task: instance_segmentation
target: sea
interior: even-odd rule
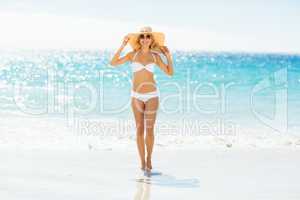
[[[174,75],[169,77],[156,65],[154,75],[159,93],[159,108],[157,112],[155,131],[155,144],[162,148],[166,147],[196,148],[217,146],[223,148],[265,148],[272,147],[295,148],[300,146],[300,55],[284,53],[213,52],[197,51],[183,51],[177,50],[172,52]],[[111,66],[109,63],[114,53],[114,50],[0,50],[0,145],[5,146],[48,147],[67,147],[96,149],[134,146],[135,138],[135,120],[132,112],[130,92],[132,87],[132,70],[129,62],[118,66]],[[166,62],[166,58],[161,54],[162,59]]]

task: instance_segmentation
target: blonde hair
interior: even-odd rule
[[[149,35],[151,36],[152,42],[150,45],[149,49],[150,47],[150,51],[151,50],[157,49],[159,46],[155,41],[155,40],[152,34],[150,33]],[[137,51],[141,49],[140,38],[141,37],[137,37],[136,42],[135,40],[136,46],[134,50]]]

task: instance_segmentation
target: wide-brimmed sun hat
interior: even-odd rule
[[[152,35],[155,41],[158,46],[164,46],[165,38],[165,37],[164,33],[160,32],[153,32],[151,27],[150,26],[146,26],[139,29],[141,30],[138,32],[128,34],[129,38],[130,38],[128,42],[133,49],[137,49],[138,47],[138,46],[137,42],[140,34],[143,34],[148,33]]]

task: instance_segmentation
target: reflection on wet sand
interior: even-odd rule
[[[148,200],[150,199],[151,185],[168,187],[183,188],[195,188],[199,187],[199,180],[195,178],[189,178],[183,179],[177,178],[173,176],[161,173],[162,172],[154,172],[150,174],[145,174],[136,180],[137,184],[137,189],[136,193],[134,197],[134,200]]]
[[[148,181],[147,180],[139,179],[139,182],[137,179],[137,189],[136,193],[134,197],[134,200],[149,200],[150,198],[151,184],[146,182]]]

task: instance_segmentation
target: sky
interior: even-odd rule
[[[166,36],[166,45],[171,49],[194,50],[225,51],[284,52],[300,53],[300,0],[267,0],[263,1],[255,0],[229,0],[225,1],[217,0],[186,0],[182,1],[170,0],[128,0],[124,1],[108,0],[53,0],[49,1],[31,0],[9,0],[4,1],[0,0],[0,49],[30,48],[39,49],[59,48],[72,49],[115,49],[120,46],[123,38],[128,33],[138,31],[141,26],[151,26],[153,31],[164,32]]]

